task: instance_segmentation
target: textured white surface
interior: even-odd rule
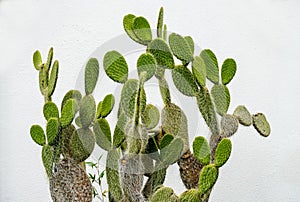
[[[186,2],[177,0],[163,1],[130,1],[126,0],[112,1],[91,0],[87,1],[75,0],[71,1],[59,0],[48,1],[32,0],[0,0],[0,97],[1,134],[0,147],[0,202],[31,202],[50,201],[47,179],[41,162],[40,153],[41,148],[34,144],[29,135],[29,129],[32,123],[44,124],[42,114],[43,99],[40,95],[37,80],[37,73],[32,66],[32,53],[39,48],[44,56],[51,45],[55,48],[55,58],[59,59],[61,65],[58,86],[53,99],[59,102],[66,91],[78,85],[77,78],[86,60],[97,48],[115,37],[123,34],[122,19],[125,14],[132,13],[147,17],[153,27],[156,23],[159,6],[165,6],[165,19],[169,29],[185,35],[191,35],[201,48],[211,48],[216,54],[220,63],[227,57],[235,58],[238,65],[237,75],[230,85],[232,100],[229,111],[233,112],[235,105],[244,104],[253,112],[264,111],[272,126],[271,136],[265,139],[258,135],[253,128],[240,127],[238,132],[233,138],[233,152],[229,161],[220,171],[219,179],[212,193],[211,202],[242,202],[246,201],[267,202],[282,201],[295,202],[300,200],[300,135],[299,118],[300,84],[299,80],[300,72],[300,27],[299,0],[207,1],[198,0]],[[191,124],[190,129],[191,135],[208,135],[203,121],[189,108],[187,112]],[[183,191],[176,165],[168,172],[166,185],[174,186],[177,194]],[[114,92],[114,88],[102,82],[97,91],[96,98],[103,99],[103,93]],[[121,49],[122,43],[113,43],[108,49]],[[127,57],[132,67],[135,63],[133,53]],[[183,98],[190,102],[196,104],[192,99]]]

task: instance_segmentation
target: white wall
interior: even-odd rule
[[[1,131],[0,152],[1,156],[0,169],[0,201],[11,202],[23,201],[28,202],[50,201],[47,180],[40,158],[41,148],[34,144],[29,135],[29,127],[35,123],[44,124],[42,113],[43,100],[39,92],[37,74],[32,65],[32,54],[37,48],[45,55],[51,45],[55,48],[55,58],[59,59],[61,66],[57,89],[53,98],[59,104],[66,90],[82,86],[80,82],[80,72],[88,57],[93,53],[101,60],[100,52],[107,49],[122,49],[122,43],[114,42],[114,38],[123,34],[122,19],[125,14],[132,13],[145,16],[154,27],[156,23],[159,6],[165,6],[165,19],[169,29],[184,35],[191,35],[201,48],[212,48],[221,62],[228,57],[233,57],[237,61],[238,67],[237,75],[230,85],[232,100],[229,112],[233,112],[235,105],[244,104],[253,112],[263,111],[267,115],[272,127],[271,137],[265,139],[258,135],[253,128],[240,127],[238,133],[233,138],[233,152],[229,162],[221,169],[219,179],[212,193],[211,202],[262,201],[266,202],[281,201],[300,201],[300,136],[299,117],[300,85],[299,79],[300,73],[300,42],[299,1],[295,0],[207,1],[199,0],[185,2],[177,0],[161,1],[135,1],[131,0],[105,1],[97,0],[83,1],[75,0],[71,1],[55,0],[51,1],[29,0],[0,0],[0,64],[1,70],[0,101]],[[187,112],[191,124],[190,129],[191,136],[200,135],[208,135],[208,131],[203,122],[190,108]],[[104,84],[106,78],[102,71],[101,80],[94,97],[101,99],[105,93],[118,91],[113,83]],[[179,179],[176,164],[168,173],[166,185],[176,186],[175,191],[179,194],[183,189]],[[179,104],[195,103],[193,99],[185,98],[181,95],[175,98]],[[127,53],[132,69],[135,62],[134,53]],[[142,47],[130,45],[136,50]],[[112,40],[108,47],[102,46]],[[95,51],[99,46],[104,49]]]

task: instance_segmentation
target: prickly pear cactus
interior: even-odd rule
[[[230,106],[231,98],[229,87],[237,72],[237,64],[233,58],[227,58],[220,66],[216,55],[211,49],[205,49],[197,54],[193,38],[175,33],[167,34],[167,27],[164,23],[164,11],[161,7],[158,18],[156,37],[146,17],[128,14],[123,17],[123,28],[130,38],[134,41],[145,47],[145,52],[138,57],[136,63],[137,78],[129,78],[129,66],[124,56],[117,50],[108,51],[103,57],[102,62],[105,73],[113,81],[123,85],[118,104],[113,95],[109,94],[97,103],[93,94],[98,80],[100,69],[98,59],[90,58],[86,65],[84,75],[84,94],[76,90],[69,90],[63,98],[60,107],[51,99],[58,81],[59,63],[56,59],[53,63],[53,47],[49,51],[47,59],[44,64],[39,50],[33,53],[33,64],[39,75],[39,87],[44,99],[43,113],[46,124],[45,128],[36,124],[31,126],[30,131],[31,137],[35,143],[41,146],[42,161],[50,183],[50,190],[53,201],[92,201],[92,186],[91,182],[86,174],[83,162],[90,157],[95,147],[99,147],[107,152],[106,165],[106,174],[109,202],[119,201],[126,202],[162,201],[167,202],[207,202],[222,169],[228,161],[233,151],[233,143],[229,138],[238,132],[239,125],[248,126],[252,125],[261,136],[266,137],[270,136],[271,128],[264,113],[251,114],[244,105],[237,106],[232,114]],[[194,97],[200,113],[210,131],[209,137],[198,136],[190,143],[188,127],[188,120],[192,118],[187,116],[179,104],[172,101],[172,93],[169,87],[169,81],[164,77],[167,70],[172,76],[172,80],[177,90],[185,96]],[[178,163],[180,176],[187,190],[178,197],[174,192],[172,188],[163,186],[169,166]],[[163,104],[161,108],[148,100],[145,85],[150,79],[157,79]],[[115,105],[118,105],[118,114],[115,127],[111,129],[107,117],[112,111]]]

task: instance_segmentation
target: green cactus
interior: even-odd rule
[[[250,113],[246,107],[242,105],[239,105],[234,111],[233,115],[238,119],[239,123],[245,126],[250,126],[252,123],[252,117]]]
[[[176,57],[177,58],[183,62],[183,64],[186,64],[190,62],[193,58],[193,54],[189,44],[185,39],[185,38],[178,34],[174,33],[173,33],[169,35],[169,41],[170,47],[173,53]]]
[[[90,174],[90,182],[84,170],[84,162],[92,153],[96,144],[107,152],[106,165],[106,173],[109,197],[109,202],[120,201],[124,202],[137,201],[154,201],[179,202],[208,201],[214,185],[217,181],[220,169],[228,160],[231,154],[232,144],[228,138],[237,132],[239,123],[245,126],[252,125],[262,136],[266,137],[270,135],[270,126],[264,114],[260,113],[251,115],[245,106],[241,105],[236,108],[232,115],[228,111],[231,98],[227,85],[231,82],[237,71],[237,65],[234,59],[230,58],[225,59],[220,72],[216,55],[209,49],[204,49],[200,53],[195,53],[195,45],[192,37],[173,33],[168,36],[167,27],[164,23],[164,9],[160,8],[157,24],[156,39],[152,33],[151,27],[147,19],[130,14],[126,15],[123,19],[123,25],[126,32],[133,41],[146,46],[145,51],[138,58],[136,64],[138,79],[128,77],[129,66],[122,54],[114,50],[106,53],[102,61],[105,73],[112,80],[123,85],[120,97],[117,120],[112,135],[109,123],[106,118],[112,111],[116,102],[113,94],[107,94],[97,105],[93,93],[96,87],[100,71],[98,60],[90,57],[85,67],[85,97],[77,90],[70,90],[64,96],[59,110],[52,98],[58,80],[59,62],[53,59],[53,47],[49,50],[47,59],[44,64],[39,50],[33,53],[33,64],[39,75],[39,86],[44,99],[43,113],[47,123],[45,129],[38,125],[31,125],[30,134],[33,141],[42,147],[42,161],[49,179],[51,196],[54,201],[69,201],[77,198],[81,201],[92,201],[92,182],[96,181],[94,176]],[[195,138],[192,145],[192,154],[189,143],[188,118],[182,109],[172,102],[170,89],[166,77],[167,71],[171,71],[173,83],[180,92],[187,96],[196,97],[197,105],[202,116],[211,133],[207,140],[201,136]],[[169,166],[176,162],[178,163],[181,179],[187,189],[178,198],[172,188],[163,186]],[[153,76],[157,77],[161,97],[164,105],[161,112],[155,105],[147,102],[145,85]],[[180,60],[178,65],[174,57]],[[144,177],[149,179],[144,183]]]
[[[207,49],[205,49],[200,53],[200,57],[202,58],[205,64],[206,68],[206,75],[209,80],[215,84],[217,84],[219,81],[219,70],[218,63],[217,59],[215,55],[211,50]]]
[[[46,141],[46,139],[44,131],[42,127],[38,125],[32,125],[30,129],[31,138],[33,139],[36,144],[37,142],[37,144],[42,146],[45,145]]]
[[[229,139],[225,138],[221,140],[221,141],[218,145],[216,149],[215,156],[215,163],[216,167],[220,167],[224,165],[228,160],[230,156],[232,147],[231,141]]]
[[[85,69],[85,91],[87,95],[92,94],[94,90],[98,79],[99,73],[99,64],[97,59],[95,58],[90,58],[87,63]]]
[[[210,149],[209,145],[207,141],[204,137],[200,136],[198,137],[196,137],[193,142],[193,149],[194,155],[199,162],[204,165],[208,165],[210,161]]]
[[[236,63],[233,58],[229,58],[225,60],[222,66],[221,72],[222,82],[225,85],[227,85],[233,78],[236,72]]]
[[[106,53],[103,59],[103,63],[104,69],[106,73],[112,80],[120,83],[124,83],[127,80],[128,76],[128,67],[127,63],[125,59],[119,52],[115,51],[111,51]]]
[[[218,169],[213,165],[206,165],[208,166],[204,166],[200,173],[199,182],[199,191],[201,195],[205,194],[209,189],[211,189],[216,182],[218,177]]]
[[[151,199],[150,197],[150,202],[158,202],[162,201],[167,202],[177,202],[178,200],[178,198],[174,192],[172,188],[167,187],[163,187],[159,189],[152,195]]]
[[[259,133],[261,135],[264,137],[268,137],[269,136],[271,131],[270,126],[264,114],[262,113],[258,113],[252,116],[253,120],[253,125],[255,128]]]
[[[189,189],[191,190],[188,190],[182,193],[179,197],[179,202],[195,202],[202,201],[201,198],[201,196],[198,190],[194,189]]]

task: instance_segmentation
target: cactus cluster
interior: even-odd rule
[[[56,85],[59,66],[58,60],[52,64],[53,48],[50,49],[46,63],[42,63],[41,54],[37,50],[32,57],[35,68],[39,71],[39,79],[40,89],[45,101],[43,112],[46,122],[46,133],[40,125],[33,125],[30,130],[31,137],[37,144],[42,146],[42,160],[50,182],[50,188],[53,201],[92,201],[92,186],[85,172],[84,162],[93,152],[95,144],[107,152],[106,169],[106,176],[108,185],[109,201],[135,202],[150,201],[178,202],[208,201],[213,187],[217,180],[221,167],[229,160],[232,149],[232,144],[229,138],[237,132],[239,125],[248,126],[253,125],[260,135],[267,137],[270,133],[270,126],[264,114],[260,113],[252,115],[244,105],[237,106],[232,115],[228,111],[231,99],[228,85],[235,76],[237,68],[236,62],[231,58],[225,59],[220,69],[216,55],[209,49],[203,50],[196,56],[193,38],[189,36],[182,36],[176,33],[167,34],[167,26],[163,23],[164,12],[162,7],[160,10],[155,34],[146,18],[129,14],[123,18],[124,30],[133,41],[145,46],[145,52],[138,57],[136,64],[138,78],[128,78],[129,67],[124,56],[116,50],[111,50],[104,55],[103,66],[106,75],[112,80],[123,85],[118,108],[117,122],[112,132],[106,118],[114,108],[115,100],[112,94],[107,95],[97,104],[92,94],[95,88],[100,70],[98,60],[94,58],[89,59],[85,68],[85,96],[77,90],[71,90],[67,92],[62,101],[60,110],[51,98]],[[168,83],[164,75],[166,70],[171,72],[173,82],[179,92],[186,96],[195,97],[196,103],[202,116],[210,131],[209,140],[202,136],[198,136],[194,139],[190,148],[187,116],[178,104],[173,103]],[[163,186],[168,167],[174,163],[178,164],[181,178],[187,190],[178,196],[174,192],[172,188]],[[151,78],[156,78],[164,105],[161,111],[152,103],[148,102],[144,84]],[[212,87],[208,88],[208,82],[212,82]],[[174,64],[179,60],[181,64]]]

